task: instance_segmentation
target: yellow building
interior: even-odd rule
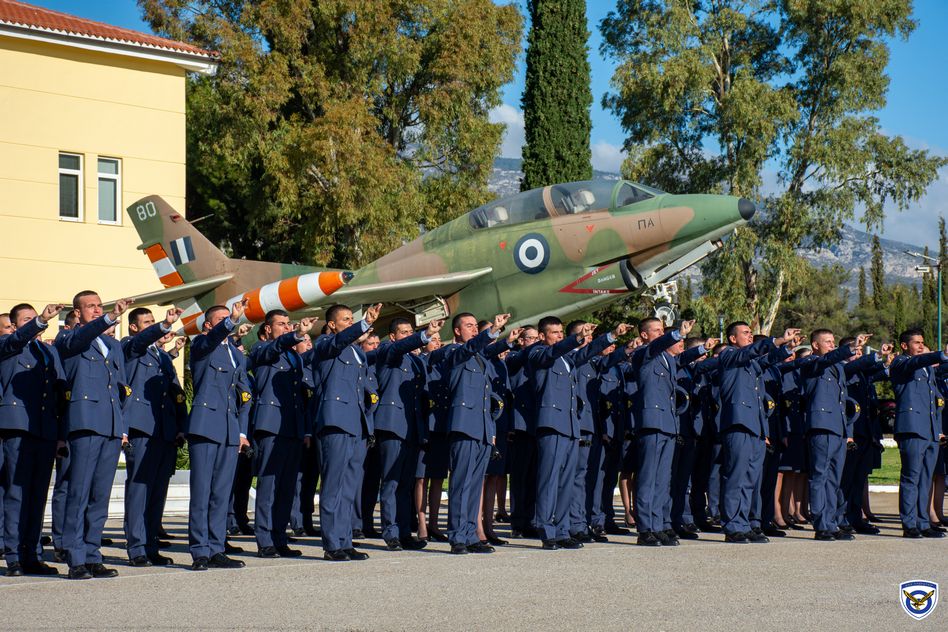
[[[0,0],[0,310],[4,312],[18,302],[31,302],[38,310],[50,302],[69,302],[77,290],[94,289],[106,300],[162,289],[148,258],[136,248],[140,242],[124,208],[145,195],[158,194],[184,213],[185,201],[185,85],[187,72],[214,73],[217,54],[181,43],[9,0]]]

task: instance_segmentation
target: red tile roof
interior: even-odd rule
[[[198,56],[218,60],[220,54],[185,43],[78,17],[13,0],[0,0],[0,25],[5,25],[119,43]]]

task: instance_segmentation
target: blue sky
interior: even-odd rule
[[[948,58],[948,3],[944,0],[915,0],[915,15],[919,25],[908,41],[891,41],[890,84],[887,106],[877,114],[886,133],[903,136],[910,146],[928,149],[948,156],[948,83],[944,79]],[[602,95],[608,91],[615,62],[598,54],[601,41],[597,25],[615,5],[611,0],[595,0],[587,3],[587,12],[593,97],[591,146],[594,168],[617,172],[622,159],[621,147],[624,136],[617,119],[600,106]],[[923,200],[906,212],[891,211],[884,227],[884,237],[935,247],[938,238],[932,236],[939,213],[948,215],[948,169],[944,169]],[[142,20],[135,0],[31,0],[34,4],[84,17],[146,32],[150,30]],[[519,157],[523,139],[523,121],[520,103],[524,78],[524,60],[521,54],[514,80],[503,89],[503,105],[493,112],[492,118],[509,125],[500,154],[506,157]],[[518,4],[524,11],[525,1],[519,0]]]

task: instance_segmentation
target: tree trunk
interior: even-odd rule
[[[760,333],[766,335],[770,335],[773,325],[777,315],[782,298],[782,294],[784,278],[784,272],[782,268],[778,273],[776,293],[762,324]]]

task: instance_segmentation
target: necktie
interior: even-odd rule
[[[108,357],[108,347],[100,335],[99,337],[96,338],[96,342],[100,351],[104,357]]]
[[[568,371],[571,371],[572,368],[570,364],[567,360],[565,356],[562,356],[561,358]]]
[[[226,346],[228,352],[229,358],[233,368],[236,368],[237,363],[233,353],[233,349],[232,349],[230,344],[226,339],[222,344]]]
[[[361,365],[364,363],[361,350],[360,350],[353,346],[352,348],[354,353],[354,355],[358,364]]]

